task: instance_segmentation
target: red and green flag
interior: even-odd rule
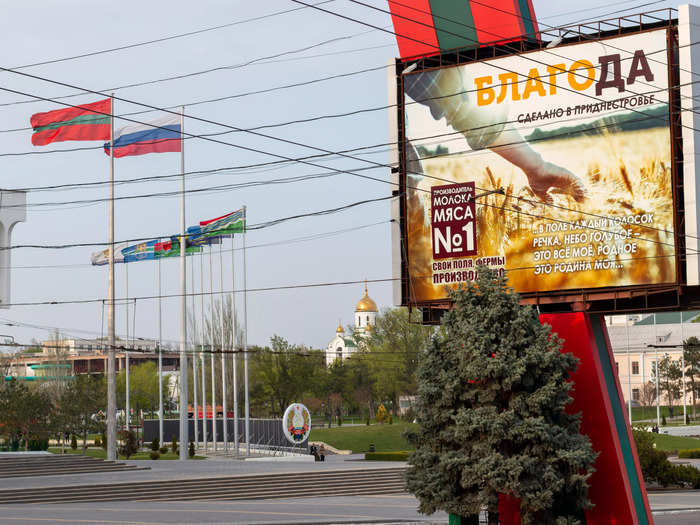
[[[388,0],[401,58],[417,58],[423,56],[433,55],[452,49],[472,49],[486,44],[503,43],[526,39],[537,39],[539,30],[531,0]]]
[[[32,136],[32,145],[41,146],[55,142],[75,140],[81,141],[92,140],[98,140],[102,141],[110,139],[111,98],[88,104],[36,114],[31,117],[30,121],[34,132]]]

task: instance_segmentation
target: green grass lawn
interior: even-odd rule
[[[106,459],[106,451],[100,448],[87,448],[85,455],[101,459]],[[133,455],[128,459],[133,460],[150,460],[150,451],[143,451]],[[171,451],[165,454],[161,454],[159,460],[175,460],[179,459],[179,456],[172,453]],[[69,448],[66,449],[66,453],[71,454],[82,455],[82,448],[80,446],[76,451]],[[58,447],[50,447],[48,451],[55,454],[60,454],[62,450]],[[118,460],[125,460],[125,456],[119,455]],[[204,456],[195,456],[194,459],[204,459]]]
[[[659,434],[654,436],[654,439],[657,449],[669,452],[673,451],[673,452],[684,449],[700,449],[700,439],[691,437],[673,436]]]
[[[375,451],[382,452],[410,450],[412,448],[402,436],[403,432],[410,428],[415,428],[416,425],[408,423],[381,424],[377,424],[347,427],[336,427],[328,429],[312,429],[310,436],[310,441],[322,441],[336,448],[343,450],[351,450],[355,453],[368,452],[370,443],[375,444]]]
[[[382,425],[374,424],[369,426],[335,427],[328,429],[313,429],[310,436],[310,441],[322,441],[342,450],[351,450],[355,453],[368,452],[370,443],[374,443],[376,452],[388,452],[412,450],[411,446],[402,436],[403,432],[410,428],[414,428],[418,425],[407,423],[397,423],[392,425],[386,424]],[[684,449],[700,449],[700,438],[672,436],[662,434],[654,434],[654,441],[658,449],[668,452],[672,452]]]
[[[649,420],[655,420],[657,416],[656,411],[656,406],[650,407],[632,407],[632,421]],[[681,417],[675,422],[682,423],[683,408],[682,405],[674,405],[674,417],[676,418]],[[660,406],[660,417],[670,418],[668,406]],[[686,410],[688,415],[692,418],[692,406],[688,405]],[[625,404],[625,413],[627,408]]]

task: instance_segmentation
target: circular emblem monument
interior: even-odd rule
[[[283,417],[283,430],[286,437],[292,444],[301,444],[308,438],[311,426],[311,419],[309,411],[305,405],[298,403],[294,403],[287,408]]]

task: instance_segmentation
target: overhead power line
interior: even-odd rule
[[[191,36],[201,34],[248,23],[254,21],[258,21],[293,12],[305,9],[300,7],[275,12],[246,19],[200,29],[159,38],[120,46],[96,51],[88,52],[76,55],[37,62],[13,67],[12,69],[23,69],[73,60],[135,48]],[[333,2],[335,0],[324,0],[314,5],[320,5]]]

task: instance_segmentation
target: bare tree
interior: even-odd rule
[[[653,405],[656,399],[656,387],[655,383],[650,381],[646,383],[641,387],[640,392],[639,402],[641,406],[645,407],[649,407]]]

